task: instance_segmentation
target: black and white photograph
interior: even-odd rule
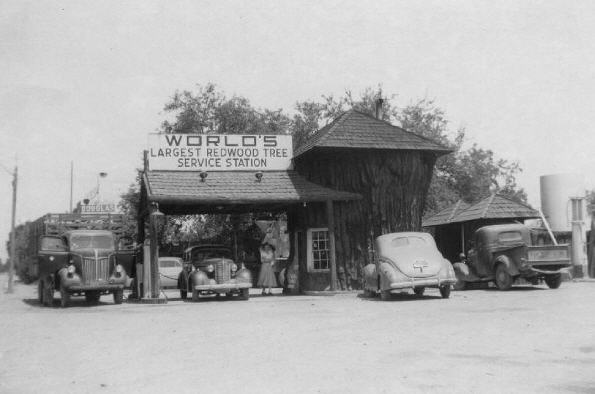
[[[595,3],[587,0],[312,1],[232,0],[40,1],[0,0],[0,393],[294,393],[299,394],[388,393],[595,393]]]

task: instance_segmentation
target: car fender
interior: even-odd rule
[[[493,266],[495,271],[495,268],[500,264],[504,264],[509,275],[513,276],[518,276],[520,273],[518,269],[508,256],[504,255],[501,255],[496,258]]]
[[[378,288],[378,276],[376,270],[376,264],[368,264],[363,268],[364,284],[364,289],[367,289],[376,291]]]
[[[191,283],[190,287],[192,287],[198,285],[205,285],[209,284],[209,279],[206,273],[203,272],[199,270],[195,270],[190,274],[190,278],[189,282]]]
[[[387,262],[383,262],[379,264],[379,286],[380,290],[387,290],[391,289],[391,284],[404,280],[405,280],[405,276],[395,267],[391,264]]]
[[[253,283],[252,282],[252,276],[251,271],[245,268],[241,268],[243,269],[238,270],[235,275],[235,279],[239,282]]]
[[[456,276],[454,269],[451,263],[446,259],[442,259],[442,266],[439,273],[439,277],[441,280],[446,279],[454,279]]]

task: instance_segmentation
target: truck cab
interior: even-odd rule
[[[65,307],[69,305],[71,295],[84,295],[87,301],[94,303],[98,302],[102,294],[113,294],[114,301],[117,305],[123,302],[123,290],[126,284],[131,265],[131,250],[117,250],[115,237],[111,231],[103,230],[70,230],[59,236],[42,236],[40,242],[40,249],[38,253],[39,285],[39,300],[41,304],[49,306],[53,305],[54,291],[60,291],[61,306]]]
[[[457,278],[456,289],[463,289],[471,283],[493,281],[500,290],[508,290],[517,279],[521,278],[533,284],[538,284],[543,280],[551,288],[559,288],[561,281],[561,273],[566,269],[571,266],[569,245],[557,245],[535,246],[531,245],[530,229],[522,224],[503,224],[480,227],[474,234],[472,241],[473,246],[469,251],[466,257],[466,261],[453,264]]]

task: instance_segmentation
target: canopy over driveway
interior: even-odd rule
[[[143,179],[143,192],[146,205],[155,202],[159,204],[159,210],[166,214],[234,213],[239,212],[272,211],[284,209],[291,205],[310,202],[341,201],[356,200],[362,198],[359,194],[335,190],[312,183],[294,171],[266,171],[262,172],[244,171],[195,172],[181,171],[145,171]]]
[[[312,183],[294,171],[214,171],[210,172],[186,171],[144,170],[141,188],[141,212],[139,212],[139,236],[144,239],[145,221],[148,217],[151,230],[150,265],[144,269],[145,281],[145,292],[155,299],[159,297],[157,250],[158,215],[218,213],[236,213],[262,211],[273,212],[291,208],[303,203],[314,202],[325,203],[329,233],[330,274],[331,290],[335,289],[336,277],[336,254],[335,247],[333,201],[344,201],[362,199],[360,194],[335,190]]]

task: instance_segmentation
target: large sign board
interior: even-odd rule
[[[257,170],[263,171],[272,170],[286,170],[291,168],[291,161],[293,154],[292,137],[287,135],[231,135],[209,134],[149,134],[148,160],[150,170],[210,171]]]

